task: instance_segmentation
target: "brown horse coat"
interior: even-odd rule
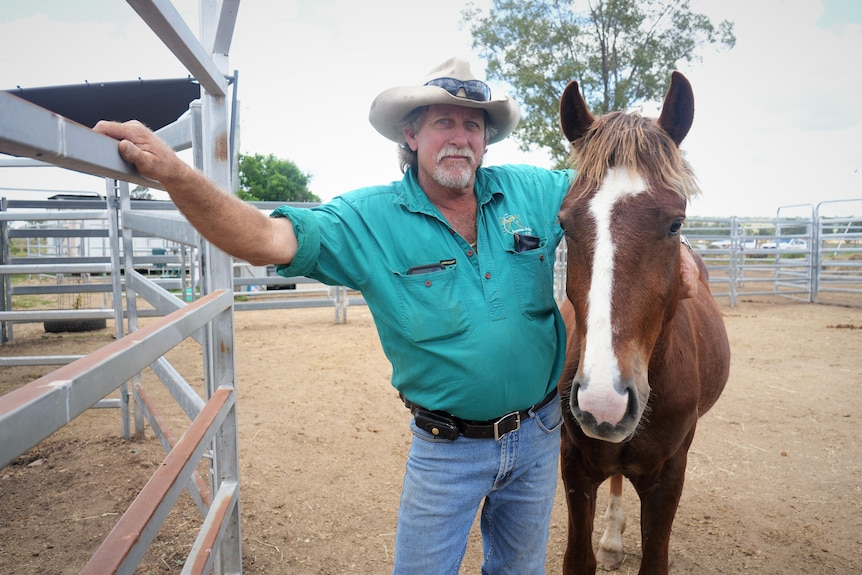
[[[567,301],[561,308],[569,333],[566,366],[559,383],[565,414],[561,464],[569,512],[569,531],[563,571],[567,575],[595,573],[597,561],[591,543],[598,485],[614,476],[608,526],[597,556],[606,567],[617,567],[623,556],[619,536],[625,524],[619,504],[620,475],[629,478],[641,499],[642,574],[667,574],[670,532],[684,483],[687,453],[694,436],[697,419],[716,402],[728,378],[730,350],[722,318],[709,290],[706,267],[695,253],[702,274],[696,297],[680,300],[680,233],[688,198],[698,191],[694,176],[677,147],[691,127],[694,106],[691,88],[684,76],[675,72],[658,121],[620,112],[597,118],[590,114],[575,82],[571,83],[561,99],[561,124],[573,147],[573,164],[579,174],[561,209],[560,221],[567,233]]]

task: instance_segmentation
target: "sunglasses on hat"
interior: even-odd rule
[[[483,82],[478,80],[470,80],[464,81],[448,77],[434,79],[424,84],[427,86],[433,86],[442,88],[452,95],[458,97],[461,89],[463,89],[467,99],[482,102],[490,101],[491,97],[491,91],[489,86]]]

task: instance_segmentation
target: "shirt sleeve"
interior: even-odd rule
[[[320,254],[320,231],[319,224],[314,214],[308,208],[299,208],[288,206],[282,206],[271,212],[270,217],[286,217],[292,222],[298,245],[297,253],[290,264],[280,264],[276,266],[277,273],[283,277],[306,276],[312,272],[316,265]]]
[[[389,227],[384,211],[376,208],[375,198],[379,192],[386,192],[387,187],[360,189],[337,197],[326,203],[310,208],[283,206],[273,212],[270,217],[288,217],[293,223],[297,240],[297,252],[291,264],[276,265],[276,272],[283,277],[305,276],[328,285],[345,286],[352,289],[363,289],[375,262],[377,250],[373,230]],[[369,197],[374,205],[368,206]],[[391,204],[391,199],[384,200]]]
[[[558,213],[572,183],[575,175],[572,170],[538,170],[534,172],[538,189],[544,190],[546,197],[547,215],[546,224],[549,230],[549,239],[555,248],[564,235],[558,220]]]

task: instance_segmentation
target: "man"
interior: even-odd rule
[[[381,93],[371,105],[370,123],[384,136],[398,143],[404,175],[401,181],[351,192],[313,209],[281,207],[268,218],[249,205],[224,192],[181,160],[142,124],[101,122],[94,129],[120,140],[119,153],[145,176],[161,181],[180,210],[205,238],[230,254],[257,265],[276,263],[280,275],[300,275],[361,290],[373,315],[384,351],[393,366],[392,383],[413,413],[413,439],[406,467],[397,527],[394,574],[458,573],[472,523],[480,508],[484,551],[483,574],[543,574],[550,518],[555,493],[562,414],[555,387],[564,361],[565,329],[553,297],[554,252],[563,234],[556,217],[573,174],[524,166],[480,167],[488,145],[506,139],[520,119],[517,105],[507,97],[494,97],[487,85],[474,77],[466,61],[452,58],[441,64],[417,85],[392,88]]]

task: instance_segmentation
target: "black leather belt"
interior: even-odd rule
[[[525,410],[511,412],[494,420],[482,421],[465,420],[443,412],[428,412],[442,418],[446,422],[452,422],[457,428],[460,435],[470,438],[491,438],[498,440],[507,433],[518,430],[522,421],[530,418],[533,412],[549,404],[557,395],[557,390],[553,389],[542,401]],[[414,415],[420,410],[429,411],[411,402],[405,396],[399,395],[406,406]],[[432,429],[428,430],[437,435]]]

